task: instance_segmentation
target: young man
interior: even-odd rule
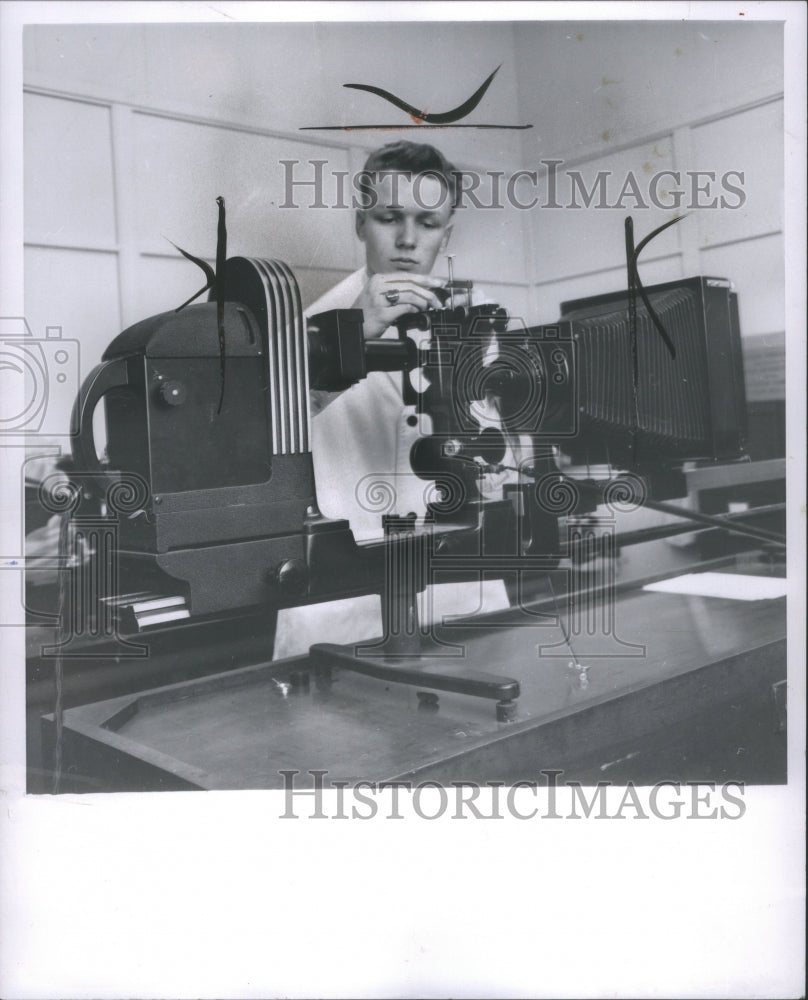
[[[430,276],[437,257],[449,245],[455,188],[454,168],[431,146],[398,141],[372,153],[365,165],[361,193],[368,207],[356,211],[356,234],[366,247],[366,265],[331,289],[306,311],[308,318],[331,309],[354,308],[363,310],[365,339],[398,336],[394,324],[401,316],[442,306],[433,289],[443,287],[447,279]],[[418,434],[413,408],[403,408],[400,373],[377,372],[341,394],[313,393],[312,444],[318,499],[322,512],[328,517],[347,517],[358,541],[381,535],[379,512],[364,497],[372,478],[386,477],[386,487],[396,492],[396,512],[424,511],[421,495],[426,484],[412,476],[408,459],[410,446]]]
[[[332,309],[355,308],[363,310],[365,339],[399,336],[394,323],[403,315],[442,307],[434,290],[446,285],[446,278],[430,275],[440,253],[446,249],[451,235],[456,176],[454,168],[435,147],[403,141],[385,146],[371,154],[364,168],[361,190],[365,206],[356,212],[356,234],[366,247],[366,266],[343,280],[306,310],[307,318]],[[347,518],[358,541],[382,537],[381,513],[425,513],[430,485],[412,474],[408,458],[411,446],[421,433],[414,406],[404,407],[401,389],[401,373],[376,372],[342,393],[312,392],[312,447],[318,503],[325,517]],[[275,658],[306,651],[313,642],[358,642],[381,634],[380,598],[373,596],[279,612]],[[440,607],[440,592],[436,609],[471,613],[479,607],[480,587],[472,584],[461,607],[457,587],[450,606]],[[503,588],[497,588],[497,606],[507,605]],[[468,297],[455,294],[455,305],[468,305]]]

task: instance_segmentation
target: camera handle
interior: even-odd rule
[[[84,382],[74,405],[72,416],[73,426],[77,428],[77,433],[72,442],[73,459],[77,470],[97,474],[100,486],[105,490],[118,480],[105,471],[97,456],[93,432],[93,414],[98,403],[109,390],[129,385],[129,375],[127,358],[122,357],[103,362],[96,366]]]

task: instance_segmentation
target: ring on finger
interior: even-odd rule
[[[385,292],[384,296],[389,305],[394,306],[399,302],[400,296],[400,291],[397,289],[392,289]]]

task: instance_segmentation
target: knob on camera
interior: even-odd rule
[[[184,383],[179,380],[173,379],[169,379],[161,382],[158,392],[161,401],[170,406],[179,406],[185,403],[187,399],[187,388]]]

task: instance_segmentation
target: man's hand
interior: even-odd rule
[[[372,275],[352,307],[363,309],[365,339],[377,338],[402,315],[442,308],[442,303],[432,290],[445,286],[444,280],[426,275],[403,272]]]

